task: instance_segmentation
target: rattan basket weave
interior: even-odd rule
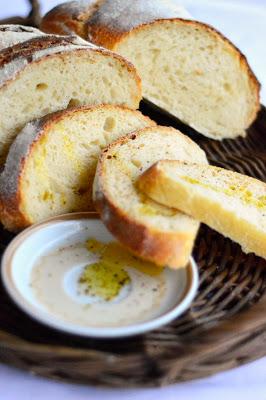
[[[155,386],[199,378],[228,369],[266,355],[266,298],[264,294],[266,286],[266,261],[252,255],[243,254],[240,247],[203,225],[193,253],[200,269],[200,288],[198,294],[189,311],[179,319],[160,329],[141,336],[120,340],[89,340],[62,334],[45,327],[30,319],[19,310],[10,300],[2,287],[0,287],[0,361],[27,370],[32,373],[52,378],[112,387]],[[142,110],[160,123],[177,127],[192,137],[205,149],[211,163],[248,174],[266,181],[266,108],[262,108],[257,120],[250,129],[246,138],[218,142],[204,138],[176,121],[151,109],[149,105],[142,105]],[[13,236],[1,229],[0,234],[0,248],[2,252]]]
[[[266,355],[266,296],[264,295],[266,286],[266,261],[251,255],[243,254],[240,247],[203,225],[194,250],[194,256],[200,268],[200,286],[198,294],[189,311],[174,322],[160,329],[141,336],[120,340],[90,340],[62,334],[39,324],[22,313],[11,301],[0,283],[0,361],[16,367],[25,369],[34,374],[60,380],[79,382],[97,385],[119,387],[156,386],[199,378],[235,367]],[[212,164],[235,170],[266,181],[266,108],[262,108],[257,120],[250,129],[246,138],[217,142],[204,138],[191,129],[152,109],[147,104],[142,106],[143,112],[150,116],[159,123],[176,127],[193,138],[205,149]],[[32,9],[26,20],[16,16],[1,23],[20,23],[38,25],[40,18],[38,0],[29,0]],[[0,252],[1,254],[13,236],[0,228]]]

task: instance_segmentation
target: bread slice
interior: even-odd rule
[[[26,123],[35,118],[41,117],[49,113],[75,105],[97,104],[106,103],[125,105],[133,109],[137,109],[141,98],[141,90],[140,81],[133,66],[120,56],[92,45],[75,36],[42,35],[19,43],[0,51],[0,164],[3,163],[9,147],[14,138]],[[0,33],[0,37],[7,32]],[[17,36],[23,33],[18,31]]]
[[[256,179],[234,172],[212,166],[193,164],[175,161],[160,161],[143,174],[138,181],[139,188],[152,198],[160,203],[180,210],[208,225],[225,236],[230,238],[240,244],[245,253],[253,252],[257,255],[266,258],[266,184]]]
[[[92,107],[85,107],[63,111],[29,123],[17,137],[11,147],[4,170],[0,179],[1,219],[6,228],[13,231],[20,229],[51,216],[74,211],[85,211],[93,209],[92,198],[92,185],[98,157],[102,148],[119,137],[140,128],[157,125],[139,112],[118,106],[108,105],[101,105]]]
[[[184,267],[188,261],[199,226],[198,222],[176,210],[167,208],[152,201],[137,189],[135,183],[139,176],[156,161],[167,158],[207,163],[205,153],[197,144],[181,133],[173,128],[158,126],[144,129],[119,139],[103,151],[98,163],[93,190],[93,196],[96,208],[106,226],[110,231],[121,243],[138,256],[162,266],[166,265],[173,268]]]
[[[152,103],[166,111],[206,136],[218,140],[245,135],[246,130],[254,120],[260,107],[259,94],[260,86],[245,57],[228,39],[209,25],[189,19],[189,15],[182,7],[178,7],[175,0],[106,0],[94,2],[94,9],[91,1],[82,3],[82,9],[76,2],[66,3],[48,14],[45,18],[42,26],[49,32],[58,32],[58,25],[63,29],[73,29],[88,40],[121,54],[135,65],[143,83],[143,96]],[[77,29],[77,19],[79,24]]]

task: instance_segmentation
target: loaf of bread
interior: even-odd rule
[[[245,135],[246,130],[254,120],[260,107],[259,96],[260,86],[245,57],[230,41],[212,27],[203,23],[188,19],[188,14],[181,8],[176,5],[176,0],[96,0],[82,3],[80,7],[78,2],[66,3],[54,9],[43,18],[42,29],[48,32],[64,33],[73,30],[84,38],[98,45],[103,46],[124,56],[135,65],[142,79],[144,97],[152,103],[166,111],[206,136],[218,140]]]
[[[29,123],[16,138],[10,149],[5,167],[0,179],[0,214],[4,226],[10,230],[15,231],[51,216],[69,212],[92,210],[92,185],[98,157],[102,148],[119,137],[140,128],[157,125],[139,112],[118,106],[110,105],[96,106],[65,110]]]
[[[140,80],[133,66],[120,56],[108,51],[89,44],[76,36],[66,36],[44,35],[35,30],[31,32],[21,32],[21,28],[16,28],[12,26],[8,36],[8,27],[0,33],[0,44],[2,34],[2,43],[17,43],[0,51],[0,164],[4,162],[9,146],[17,134],[26,123],[35,118],[41,117],[49,113],[75,105],[97,104],[106,103],[125,105],[133,109],[137,109],[141,98],[141,91]],[[31,39],[26,39],[26,35],[30,35]]]
[[[245,253],[253,252],[257,255],[266,258],[266,184],[256,179],[234,172],[213,166],[192,164],[176,161],[160,161],[143,174],[138,181],[138,187],[152,199],[166,206],[178,209],[206,224],[225,236],[230,238],[240,244]]]
[[[144,129],[119,139],[102,152],[98,163],[94,182],[93,195],[95,206],[107,228],[122,244],[139,257],[153,262],[158,265],[167,266],[174,268],[184,267],[188,261],[199,226],[197,221],[176,210],[162,206],[150,200],[136,188],[135,183],[139,176],[156,161],[167,158],[207,163],[205,153],[197,144],[181,133],[173,128],[158,126]]]

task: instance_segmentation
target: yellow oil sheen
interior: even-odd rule
[[[117,242],[103,243],[93,238],[86,241],[86,247],[90,253],[96,254],[100,257],[96,263],[86,266],[80,278],[79,282],[86,286],[86,290],[90,295],[100,297],[108,302],[118,295],[120,291],[126,284],[130,283],[130,277],[125,268],[127,267],[134,268],[141,272],[150,276],[157,276],[162,272],[163,268],[157,266],[149,262],[140,260],[129,252]]]
[[[228,188],[223,189],[213,185],[207,184],[204,183],[199,180],[197,180],[188,176],[181,176],[180,178],[189,183],[194,185],[198,185],[207,189],[210,189],[217,192],[227,194],[225,195],[231,196],[235,196],[237,195],[244,203],[248,205],[252,205],[260,209],[262,208],[266,208],[266,196],[263,196],[255,197],[250,190],[243,186],[236,186],[232,185],[228,186]]]

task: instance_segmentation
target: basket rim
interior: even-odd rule
[[[181,358],[187,358],[187,354],[191,360],[193,354],[199,357],[202,353],[202,359],[207,358],[209,354],[219,350],[226,343],[231,343],[238,342],[252,331],[266,330],[266,293],[261,298],[258,303],[246,310],[241,312],[235,316],[230,317],[221,322],[216,326],[205,330],[212,339],[211,347],[210,342],[205,340],[204,335],[201,334],[197,343],[192,345],[187,344],[184,354]],[[115,356],[111,351],[93,350],[76,345],[75,347],[50,344],[44,344],[34,343],[0,329],[0,347],[17,351],[27,351],[27,347],[29,347],[28,351],[38,353],[42,352],[46,354],[50,353],[54,356],[75,357],[86,359],[88,356],[99,355],[101,354]],[[135,357],[135,354],[129,354],[126,358]],[[236,327],[232,332],[232,325]],[[112,339],[109,339],[111,344]]]

